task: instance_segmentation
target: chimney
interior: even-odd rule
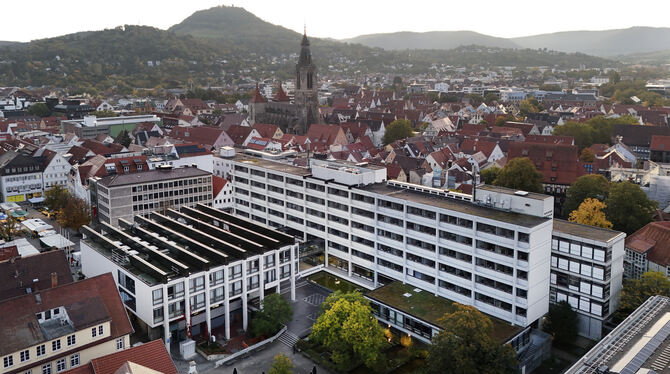
[[[54,288],[58,286],[58,274],[55,272],[53,272],[50,274],[51,278],[51,288]]]

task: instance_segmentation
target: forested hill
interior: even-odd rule
[[[127,26],[99,31],[84,32],[0,47],[0,86],[47,86],[72,88],[71,93],[95,92],[111,89],[120,93],[131,93],[133,88],[169,88],[196,85],[205,86],[232,83],[241,77],[290,79],[293,75],[301,38],[301,34],[263,21],[241,8],[229,7],[218,7],[196,13],[168,31],[144,26]],[[449,50],[429,50],[391,51],[324,39],[310,38],[314,60],[323,76],[350,77],[370,73],[429,73],[436,67],[448,65],[469,67],[514,66],[522,67],[543,66],[562,68],[573,68],[584,65],[590,69],[618,65],[613,61],[581,54],[570,54],[541,50],[492,48],[488,47],[464,46]]]

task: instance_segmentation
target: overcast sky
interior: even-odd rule
[[[75,32],[111,28],[124,24],[141,24],[165,29],[181,21],[195,11],[219,5],[241,6],[265,20],[301,32],[306,22],[309,35],[318,37],[347,38],[363,34],[400,31],[470,30],[499,37],[512,37],[571,30],[599,30],[637,26],[670,27],[667,16],[670,12],[670,0],[613,1],[609,0],[564,0],[557,2],[530,0],[410,0],[334,0],[240,0],[236,1],[196,0],[181,1],[149,0],[116,0],[111,2],[83,0],[23,0],[2,0],[0,23],[0,40],[21,41],[57,36]]]

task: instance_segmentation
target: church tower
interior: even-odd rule
[[[310,125],[319,122],[318,109],[318,95],[316,85],[317,84],[316,67],[313,63],[310,50],[310,44],[305,32],[302,39],[300,56],[296,68],[295,102],[298,120],[293,129],[293,133],[300,134],[305,134]]]

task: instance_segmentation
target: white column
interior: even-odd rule
[[[188,279],[185,279],[184,292],[184,300],[185,308],[184,310],[185,320],[187,332],[190,332],[191,325],[191,321],[190,298],[190,279],[186,278]]]
[[[279,294],[281,293],[281,283],[280,262],[280,250],[275,250],[274,257],[275,255],[275,261],[274,265],[276,278],[277,280],[276,293]]]
[[[225,324],[225,337],[227,340],[230,339],[230,309],[229,296],[230,288],[229,290],[230,283],[228,278],[230,274],[231,268],[230,266],[226,266],[224,272],[224,302]]]
[[[208,336],[211,335],[211,304],[210,281],[209,277],[210,273],[206,271],[205,278],[205,307],[207,332]]]
[[[167,284],[163,284],[162,288],[163,306],[162,305],[163,311],[163,319],[164,339],[165,345],[168,352],[170,354],[169,334],[170,336],[169,325],[169,314],[168,307],[167,288]]]
[[[296,301],[296,281],[297,273],[295,267],[297,263],[295,254],[298,249],[298,244],[296,244],[290,248],[290,283],[291,301],[294,302]]]
[[[264,260],[265,262],[264,254],[259,257],[259,294],[260,306],[262,309],[262,303],[264,299],[265,277],[265,265]]]
[[[248,322],[248,307],[247,302],[248,302],[247,279],[247,261],[242,261],[242,313],[243,323],[242,327],[245,332],[247,330]]]

